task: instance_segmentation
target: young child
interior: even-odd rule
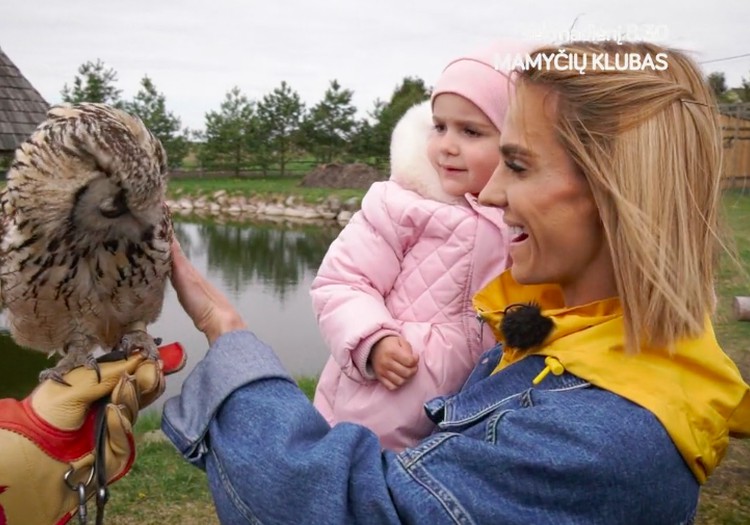
[[[430,101],[411,108],[393,130],[391,142],[391,175],[388,181],[374,183],[364,197],[361,208],[330,246],[311,288],[313,306],[324,339],[332,353],[320,377],[313,403],[331,425],[344,421],[361,423],[376,432],[385,448],[401,450],[429,434],[434,426],[424,413],[423,404],[431,398],[459,390],[481,353],[496,343],[489,329],[480,324],[470,302],[475,292],[507,267],[506,255],[498,256],[508,243],[508,233],[500,209],[480,206],[476,197],[500,162],[499,137],[510,91],[507,73],[494,68],[506,47],[494,47],[482,53],[452,61],[439,78]]]

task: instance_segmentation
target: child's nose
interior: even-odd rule
[[[451,130],[447,130],[443,135],[440,140],[440,149],[442,153],[450,155],[457,155],[459,151],[458,142],[456,139],[455,134]]]

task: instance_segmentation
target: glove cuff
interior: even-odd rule
[[[75,430],[64,430],[53,426],[36,415],[32,408],[30,398],[27,398],[20,402],[13,399],[0,399],[0,427],[21,435],[37,445],[45,454],[59,461],[68,463],[80,458],[91,452],[94,446],[94,435],[95,411],[89,411],[85,418],[82,426]]]

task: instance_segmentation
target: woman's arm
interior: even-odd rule
[[[379,441],[373,433],[361,426],[342,424],[332,429],[313,407],[284,370],[272,350],[248,331],[236,331],[221,336],[190,375],[179,397],[168,400],[165,405],[162,428],[188,460],[207,471],[218,513],[223,523],[400,523],[388,490]]]

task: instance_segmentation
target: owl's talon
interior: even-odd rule
[[[69,372],[76,368],[83,366],[87,368],[92,369],[96,372],[98,382],[101,382],[101,373],[96,359],[90,354],[82,354],[79,352],[70,352],[58,362],[56,366],[42,371],[39,375],[39,382],[49,379],[67,386],[71,385],[64,380],[64,376]]]
[[[159,359],[158,346],[161,340],[152,338],[146,331],[135,330],[125,334],[121,339],[115,350],[124,352],[127,356],[139,352],[149,359]]]
[[[89,354],[84,365],[86,367],[92,369],[96,372],[97,378],[97,383],[101,383],[101,375],[100,368],[96,359],[93,355]]]
[[[54,368],[50,368],[42,371],[39,375],[39,381],[42,382],[46,380],[51,380],[68,387],[73,386],[63,378],[63,374]]]

